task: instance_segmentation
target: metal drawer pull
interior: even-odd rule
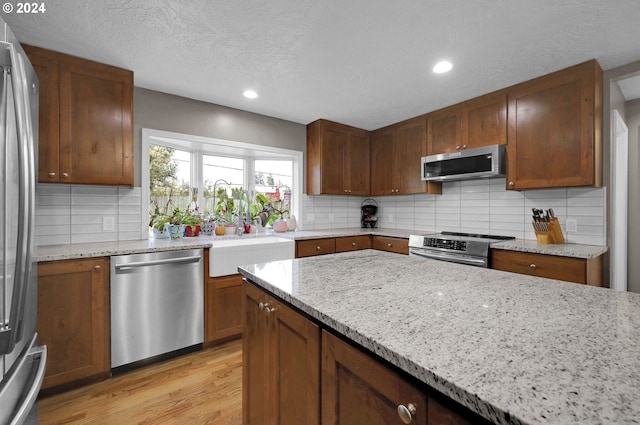
[[[415,405],[411,403],[408,403],[407,406],[401,405],[397,406],[397,411],[400,418],[404,424],[409,424],[412,422],[413,416],[415,416],[417,412]]]

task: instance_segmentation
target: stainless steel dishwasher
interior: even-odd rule
[[[145,359],[203,343],[204,327],[203,311],[204,307],[204,288],[203,253],[202,249],[184,250],[115,256],[111,257],[111,367],[115,368]]]

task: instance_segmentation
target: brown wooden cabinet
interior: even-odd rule
[[[34,67],[40,81],[39,161],[38,178],[39,182],[116,185],[133,185],[133,72],[126,70],[63,54],[36,47],[24,45],[25,50]]]
[[[304,424],[311,425],[320,424],[320,331],[318,326],[277,299],[249,283],[243,283],[244,302],[243,306],[244,318],[243,359],[243,423],[248,424],[281,425],[291,425]]]
[[[430,113],[427,119],[428,133],[427,131],[428,155],[452,152],[497,144],[507,144],[507,100],[506,91],[502,90]]]
[[[369,135],[368,131],[321,119],[307,125],[307,194],[312,195],[326,194],[349,195],[368,195],[370,183],[369,144]]]
[[[327,332],[322,331],[322,416],[324,425],[338,425],[342,424],[359,425],[381,425],[402,423],[399,417],[398,408],[404,407],[412,424],[424,425],[428,424],[427,407],[428,400],[425,391],[407,382],[404,378],[366,354]],[[414,413],[409,413],[410,408]]]
[[[597,61],[593,60],[518,85],[508,89],[508,140],[507,189],[525,189],[582,186],[602,186],[602,71]]]
[[[380,250],[408,255],[409,251],[408,243],[409,243],[408,239],[392,237],[380,236],[373,236],[372,245],[373,249]]]
[[[442,187],[440,183],[427,182],[421,181],[421,165],[420,158],[426,155],[426,117],[417,117],[373,132],[371,139],[371,195],[376,196],[423,193],[442,194]]]
[[[591,259],[572,258],[543,254],[491,249],[491,268],[501,270],[523,274],[597,286],[602,286],[603,272],[603,257],[601,256]]]
[[[335,238],[321,238],[323,239],[318,239],[300,240],[296,241],[296,258],[308,257],[311,256],[329,254],[336,252],[335,245]]]
[[[242,285],[243,279],[240,274],[236,274],[218,277],[213,277],[209,276],[209,249],[204,249],[204,274],[205,290],[204,322],[205,336],[204,345],[209,346],[214,345],[224,341],[242,336],[242,314],[241,310],[242,302]]]
[[[353,236],[341,237],[335,238],[335,252],[345,252],[358,250],[369,249],[372,247],[372,241],[370,235],[361,235],[359,236]]]
[[[109,258],[95,258],[41,263],[38,266],[38,320],[36,330],[38,334],[38,343],[47,346],[48,356],[43,389],[61,386],[67,386],[108,377],[110,372]]]

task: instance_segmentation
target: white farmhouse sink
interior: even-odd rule
[[[295,244],[294,240],[272,236],[266,237],[246,239],[232,239],[228,240],[214,241],[209,253],[209,271],[211,277],[215,277],[239,273],[236,268],[240,265],[254,264],[289,259],[293,259],[295,255]]]

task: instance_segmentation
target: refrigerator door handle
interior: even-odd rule
[[[35,183],[31,183],[34,178],[32,169],[33,165],[29,158],[30,152],[30,146],[33,142],[33,135],[29,127],[28,92],[24,67],[14,47],[11,43],[0,42],[0,49],[2,49],[2,64],[11,77],[18,141],[18,155],[20,179],[19,186],[17,252],[10,311],[8,321],[5,317],[5,323],[0,323],[0,354],[9,354],[21,338],[22,320],[26,299],[31,264],[29,243],[31,236],[29,229],[33,213],[30,189],[35,189]],[[9,85],[5,84],[5,88],[2,101],[5,108]],[[5,83],[10,80],[5,77]]]

